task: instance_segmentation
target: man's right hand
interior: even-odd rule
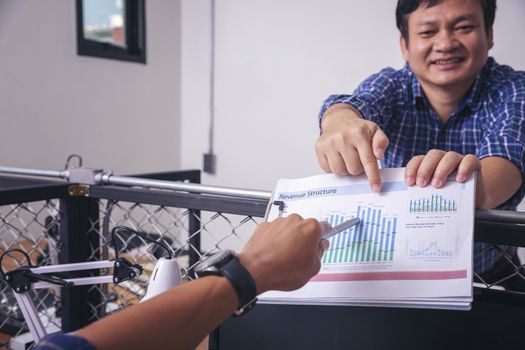
[[[390,141],[377,124],[362,118],[359,112],[346,104],[334,104],[324,114],[321,127],[323,131],[316,144],[316,152],[319,164],[324,172],[332,172],[338,175],[360,175],[364,171],[369,181],[372,191],[380,192],[382,185],[377,160],[383,159],[384,153]]]
[[[264,222],[259,224],[253,235],[239,255],[242,264],[252,275],[256,282],[258,294],[270,290],[278,290],[291,291],[301,287],[318,272],[321,266],[321,259],[324,252],[328,247],[329,242],[321,237],[332,228],[325,222],[320,222],[314,219],[304,219],[295,213],[283,218],[279,218],[271,222]]]

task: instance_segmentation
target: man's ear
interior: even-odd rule
[[[400,38],[400,46],[402,54],[406,62],[408,59],[409,52],[407,39],[406,41],[404,37],[401,33]]]
[[[493,27],[490,27],[487,31],[487,41],[489,50],[493,48],[494,44],[493,35]]]

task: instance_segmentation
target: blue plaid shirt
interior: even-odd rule
[[[356,90],[353,95],[332,95],[324,103],[319,115],[319,123],[327,108],[336,103],[347,103],[359,111],[367,119],[377,123],[386,134],[390,142],[382,163],[382,167],[404,167],[413,156],[425,154],[432,149],[457,152],[461,154],[474,154],[480,159],[492,156],[502,157],[512,162],[525,174],[525,72],[515,71],[510,67],[497,64],[493,58],[489,58],[466,97],[455,110],[448,121],[443,124],[430,105],[417,79],[407,64],[400,70],[387,68],[365,80]],[[489,245],[475,242],[474,249],[474,269],[478,274],[488,271],[501,255],[495,251],[480,254]],[[525,179],[519,190],[497,209],[515,210],[525,195]]]

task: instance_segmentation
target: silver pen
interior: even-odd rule
[[[353,218],[333,227],[332,228],[331,230],[326,233],[322,236],[323,239],[327,239],[343,231],[356,225],[360,223],[360,219],[359,217],[355,217]]]

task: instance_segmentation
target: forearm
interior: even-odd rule
[[[497,157],[490,157],[480,160],[481,167],[477,174],[476,195],[476,208],[485,209],[493,209],[513,196],[520,187],[522,183],[522,176],[520,170],[511,162],[503,158]]]
[[[350,105],[345,103],[339,103],[331,106],[326,110],[322,117],[321,124],[321,128],[323,132],[329,119],[331,123],[334,119],[349,118],[363,118],[360,112],[356,109]]]
[[[231,284],[223,277],[209,276],[182,285],[142,304],[135,305],[80,330],[77,334],[93,343],[99,350],[112,349],[150,348],[155,349],[193,349],[200,341],[237,308],[238,298]]]

